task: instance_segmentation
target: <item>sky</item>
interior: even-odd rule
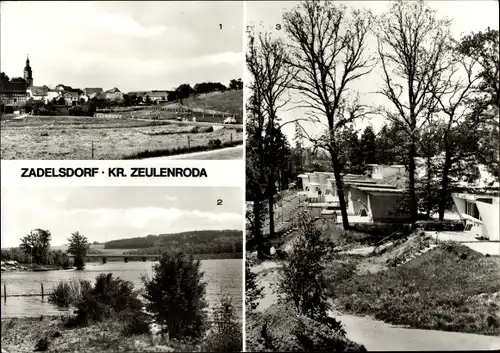
[[[0,5],[1,34],[0,41],[0,69],[10,77],[22,77],[27,54],[29,54],[35,86],[65,84],[77,88],[100,87],[106,90],[117,86],[122,92],[146,90],[172,89],[183,83],[218,82],[228,85],[229,80],[242,77],[243,57],[243,4],[239,1],[159,1],[155,2],[139,1],[55,1],[2,1]]]
[[[437,16],[446,16],[452,20],[452,35],[457,39],[471,32],[484,31],[488,26],[494,29],[499,29],[499,6],[497,0],[459,0],[455,1],[429,1],[428,5],[437,10]],[[282,24],[282,12],[292,8],[297,5],[299,1],[246,1],[246,23],[271,32],[274,37],[285,37],[284,29],[276,30],[276,24]],[[360,92],[361,103],[373,106],[387,105],[387,99],[376,93],[382,82],[380,78],[381,71],[376,67],[372,73],[364,77],[351,86],[352,90]],[[391,5],[392,1],[337,1],[337,3],[358,9],[371,9],[374,15],[379,15],[387,10]],[[283,123],[304,117],[305,110],[296,108],[291,104],[284,108],[278,115]],[[369,119],[365,119],[356,124],[356,129],[363,129],[368,125],[372,125],[377,132],[383,124],[382,116],[373,116]],[[308,133],[312,135],[317,135],[324,129],[315,124],[301,123]],[[283,130],[288,139],[292,141],[295,131],[294,123],[283,126]],[[376,48],[376,40],[373,36],[368,41],[368,53],[374,55]],[[244,81],[249,83],[249,73],[245,68]],[[291,93],[292,100],[296,100],[296,95]]]
[[[66,244],[71,233],[77,231],[86,236],[90,242],[101,242],[125,238],[199,230],[243,229],[243,204],[241,188],[217,187],[137,187],[127,186],[113,187],[107,186],[99,187],[25,187],[10,186],[1,188],[1,244],[2,248],[19,246],[21,238],[34,229],[39,228],[49,230],[52,235],[52,246],[60,246]],[[222,205],[217,205],[217,199],[222,199]]]

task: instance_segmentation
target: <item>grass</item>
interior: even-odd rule
[[[145,334],[131,335],[126,334],[127,323],[115,318],[83,327],[67,328],[62,324],[64,317],[42,317],[31,318],[2,319],[2,348],[9,352],[31,352],[39,340],[47,337],[49,342],[48,352],[125,352],[142,351],[146,348],[158,347],[155,351],[170,351],[169,347],[175,347],[177,351],[199,351],[199,347],[187,343],[177,342],[170,342],[165,338],[153,336],[149,333]]]
[[[187,99],[183,100],[183,105],[190,107],[197,108],[204,108],[224,112],[228,112],[242,117],[243,109],[243,90],[238,90],[236,91],[228,91],[218,94],[210,95],[205,98],[201,98],[191,97]]]
[[[140,152],[134,153],[124,157],[124,159],[140,159],[157,157],[183,154],[197,152],[214,150],[224,148],[237,146],[243,143],[240,139],[235,141],[223,141],[220,145],[216,146],[204,145],[200,144],[192,146],[178,147],[171,149],[165,149],[145,150]]]
[[[348,264],[346,268],[341,269],[350,275],[338,276],[338,271],[332,270],[329,289],[329,294],[333,297],[339,310],[358,315],[369,315],[389,323],[407,325],[413,328],[463,332],[499,336],[500,332],[500,298],[496,297],[485,298],[494,293],[500,293],[500,257],[486,257],[464,246],[453,243],[446,243],[399,267],[373,274],[357,275],[352,269],[352,264]]]
[[[206,149],[210,140],[220,139],[223,144],[231,141],[242,141],[244,133],[233,130],[223,129],[206,133],[181,133],[166,135],[145,135],[151,133],[170,131],[182,131],[182,127],[171,122],[151,121],[141,121],[130,119],[111,119],[79,117],[32,117],[21,121],[11,121],[2,123],[1,134],[2,143],[1,148],[2,159],[31,159],[36,160],[51,159],[87,160],[92,158],[93,147],[93,159],[108,160],[134,158],[133,156],[159,156],[170,155],[176,152],[187,151],[188,143],[194,151],[198,148]]]

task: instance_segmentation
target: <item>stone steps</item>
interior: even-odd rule
[[[402,262],[397,265],[396,264],[396,268],[405,264],[417,258],[438,246],[437,244],[431,244],[431,245],[424,249],[418,251],[414,253],[409,257]]]

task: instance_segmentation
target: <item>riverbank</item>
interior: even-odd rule
[[[63,322],[64,316],[58,316],[47,317],[42,316],[38,317],[1,319],[1,340],[2,352],[12,353],[33,351],[40,340],[47,339],[48,345],[46,352],[119,352],[127,352],[131,351],[138,352],[169,352],[178,351],[193,352],[200,351],[200,346],[183,343],[169,342],[156,334],[126,335],[122,333],[124,323],[116,319],[109,320],[83,327],[71,328],[64,327]]]
[[[34,265],[27,263],[18,263],[14,261],[9,261],[7,262],[3,262],[2,267],[2,272],[20,272],[24,271],[29,272],[42,272],[64,270],[73,270],[73,267],[64,267],[57,265]],[[106,258],[106,262],[125,262],[124,258],[128,258],[126,262],[130,261],[141,262],[150,262],[155,261],[150,257],[143,259],[142,255],[135,254],[111,255],[104,253],[102,254],[95,254],[90,258],[85,259],[85,263],[102,263],[104,258]],[[243,252],[236,252],[234,253],[202,254],[193,254],[194,258],[201,261],[208,260],[243,259]]]

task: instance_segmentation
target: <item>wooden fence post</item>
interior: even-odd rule
[[[42,300],[44,296],[44,290],[43,283],[41,283],[41,288]]]
[[[190,139],[189,134],[187,137],[188,149],[190,149]]]
[[[6,293],[6,284],[4,284],[4,298],[5,300],[7,296]]]

